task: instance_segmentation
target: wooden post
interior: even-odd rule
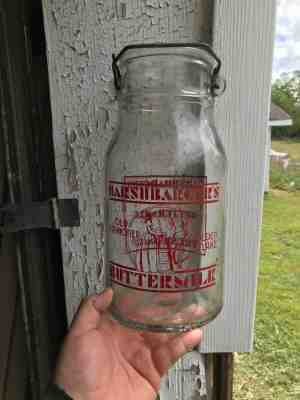
[[[234,364],[233,366],[234,360],[233,353],[216,353],[213,357],[213,371],[214,375],[213,388],[212,392],[213,392],[212,400],[233,400],[233,380]]]

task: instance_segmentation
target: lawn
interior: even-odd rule
[[[268,399],[281,400],[291,400],[300,399],[300,191],[286,191],[273,189],[269,194],[265,196],[262,235],[260,269],[258,285],[254,351],[250,354],[240,354],[236,355],[235,371],[234,400],[264,400]],[[278,146],[279,140],[272,148],[283,151],[291,148],[289,142],[284,146]],[[288,151],[296,159],[300,159],[300,142],[298,150]]]

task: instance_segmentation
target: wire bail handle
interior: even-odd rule
[[[137,44],[125,46],[118,55],[112,54],[112,69],[114,77],[114,83],[117,90],[121,90],[122,78],[121,73],[119,67],[118,62],[121,57],[126,51],[131,49],[148,48],[177,47],[191,47],[205,50],[213,57],[216,62],[216,66],[214,68],[212,72],[211,92],[214,97],[221,95],[225,91],[226,87],[226,80],[219,75],[222,63],[220,59],[213,50],[209,44],[205,43],[155,43],[153,44]]]

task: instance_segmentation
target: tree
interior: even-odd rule
[[[279,137],[283,136],[286,137],[300,137],[300,71],[295,71],[292,73],[285,73],[280,76],[280,78],[275,81],[272,86],[272,102],[284,109],[291,117],[293,121],[293,125],[286,127],[273,127],[272,132],[272,136]]]

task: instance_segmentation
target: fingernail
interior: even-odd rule
[[[95,307],[99,309],[104,309],[108,306],[111,301],[112,294],[112,290],[113,289],[110,288],[106,289],[100,293],[96,294],[95,298],[93,302]]]
[[[113,288],[106,288],[101,291],[102,292],[96,293],[96,295],[97,297],[106,295],[113,290],[111,289]]]

